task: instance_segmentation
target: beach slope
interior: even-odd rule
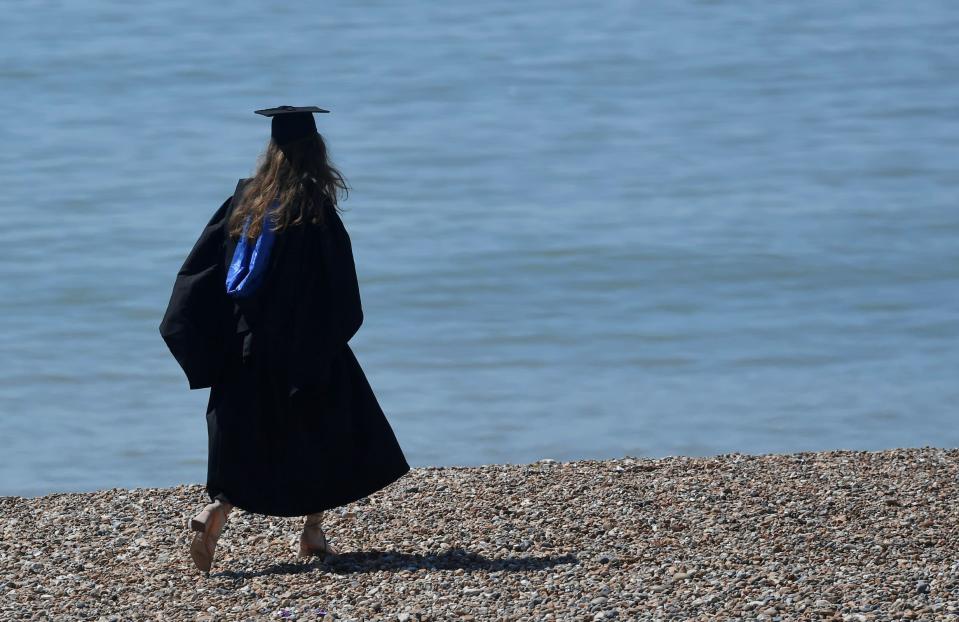
[[[301,620],[573,620],[698,619],[959,620],[959,449],[926,448],[698,457],[632,458],[468,467],[417,468],[376,495],[328,513],[324,525],[332,543],[345,552],[336,558],[298,562],[294,555],[301,518],[275,518],[234,511],[223,533],[211,574],[199,573],[189,560],[187,520],[208,500],[201,485],[0,498],[0,615],[1,619],[168,620],[296,619]]]

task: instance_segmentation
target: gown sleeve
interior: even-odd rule
[[[363,313],[355,265],[350,238],[338,214],[331,208],[326,226],[318,228],[314,238],[315,249],[313,273],[301,297],[294,316],[295,330],[295,345],[293,349],[290,384],[293,392],[305,388],[326,389],[330,380],[332,363],[362,325]]]
[[[224,245],[226,237],[227,217],[233,198],[231,195],[216,211],[200,235],[176,276],[168,306],[159,327],[160,334],[187,377],[190,389],[210,388],[218,379],[224,367],[226,331],[231,311],[231,302],[225,291]]]

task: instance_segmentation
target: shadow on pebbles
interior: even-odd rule
[[[327,513],[323,528],[342,555],[299,562],[294,555],[302,518],[277,518],[234,510],[220,540],[211,574],[199,572],[190,561],[188,519],[208,501],[203,485],[0,498],[0,619],[117,620],[676,620],[959,620],[959,449],[927,448],[699,457],[633,458],[469,467],[418,468],[375,495]]]

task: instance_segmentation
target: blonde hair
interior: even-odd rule
[[[280,148],[271,138],[264,152],[260,157],[255,175],[245,186],[238,204],[233,209],[229,223],[229,234],[237,240],[242,234],[245,222],[251,217],[245,236],[252,239],[259,235],[268,209],[276,202],[279,206],[269,211],[273,216],[273,230],[279,232],[287,227],[307,221],[317,224],[324,223],[326,208],[338,209],[338,194],[348,195],[349,188],[343,176],[329,160],[325,142],[318,132]]]

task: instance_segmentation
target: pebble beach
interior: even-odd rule
[[[959,620],[959,450],[927,447],[872,451],[835,451],[753,455],[735,453],[708,457],[625,458],[467,467],[417,468],[377,494],[325,514],[324,530],[341,555],[300,561],[294,556],[302,518],[276,518],[234,510],[221,536],[211,573],[199,572],[190,561],[188,521],[208,500],[202,484],[0,498],[0,619],[7,620],[504,620]]]

